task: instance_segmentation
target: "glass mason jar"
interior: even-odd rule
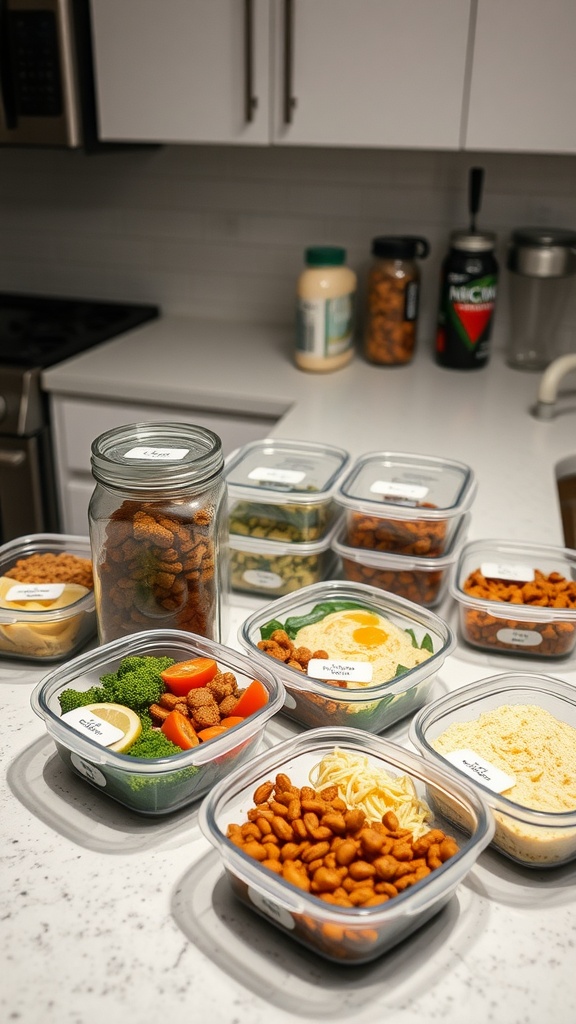
[[[99,639],[102,644],[134,632],[164,628],[186,630],[220,642],[225,638],[229,585],[227,557],[227,490],[223,472],[222,440],[209,429],[183,423],[138,423],[119,426],[98,436],[91,445],[91,465],[96,484],[89,506],[89,526]]]
[[[367,285],[367,303],[364,334],[364,355],[369,362],[382,365],[396,365],[410,363],[415,350],[420,286],[420,272],[417,260],[425,258],[430,252],[427,239],[411,236],[380,236],[372,240],[372,253],[375,258],[369,271]]]

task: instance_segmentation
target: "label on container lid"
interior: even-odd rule
[[[530,582],[534,580],[534,570],[526,565],[521,563],[516,564],[508,563],[486,562],[481,565],[480,570],[483,576],[488,579],[498,579],[519,582]]]
[[[80,733],[92,739],[103,746],[108,746],[122,739],[125,734],[122,730],[92,712],[87,712],[85,707],[80,707],[67,712],[61,716],[61,720],[65,722]]]
[[[150,461],[178,461],[184,459],[189,452],[188,448],[168,448],[153,446],[139,446],[129,450],[124,454],[124,458],[129,459],[138,459]]]
[[[58,599],[63,593],[66,585],[65,583],[44,584],[24,583],[17,583],[9,588],[3,600],[16,602],[37,601],[49,601]]]
[[[412,502],[418,502],[424,500],[430,488],[420,485],[388,481],[376,480],[370,485],[370,491],[381,496]]]
[[[350,680],[361,683],[371,683],[373,674],[373,665],[368,662],[342,661],[330,659],[313,659],[308,662],[307,675],[313,678],[335,680],[346,682]]]
[[[270,589],[275,589],[283,585],[284,581],[281,576],[275,573],[262,570],[248,570],[243,573],[242,578],[246,583],[259,588]]]
[[[443,754],[443,756],[462,772],[471,778],[497,793],[501,793],[511,788],[516,782],[516,778],[506,773],[469,748],[463,748],[452,752]]]
[[[296,485],[302,482],[306,478],[306,473],[301,471],[274,468],[272,467],[257,467],[248,474],[248,479],[267,483]]]

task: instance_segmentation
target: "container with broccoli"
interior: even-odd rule
[[[167,814],[201,798],[215,782],[255,753],[269,718],[282,707],[285,692],[274,671],[258,668],[255,681],[252,659],[207,639],[179,630],[152,630],[121,638],[80,656],[42,678],[30,700],[34,711],[43,718],[64,763],[77,775],[132,810],[149,815]]]

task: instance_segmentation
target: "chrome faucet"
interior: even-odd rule
[[[551,362],[542,375],[535,408],[532,414],[537,418],[543,420],[551,420],[554,415],[554,410],[557,399],[559,386],[565,375],[576,369],[576,352],[556,358]]]

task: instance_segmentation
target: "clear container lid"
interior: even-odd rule
[[[232,453],[226,461],[225,474],[231,498],[271,504],[295,504],[300,505],[323,504],[331,500],[342,474],[350,459],[349,453],[343,449],[319,443],[287,440],[266,439],[250,443]]]
[[[91,448],[92,473],[96,480],[110,486],[146,491],[152,489],[166,493],[183,486],[207,483],[221,472],[224,464],[221,439],[214,432],[204,427],[183,423],[150,423],[144,422],[121,425],[100,435],[93,441]]]
[[[466,464],[433,456],[383,451],[366,454],[357,459],[337,490],[336,501],[347,509],[371,515],[400,519],[443,520],[463,513],[469,509],[475,493],[475,481],[473,471]]]

